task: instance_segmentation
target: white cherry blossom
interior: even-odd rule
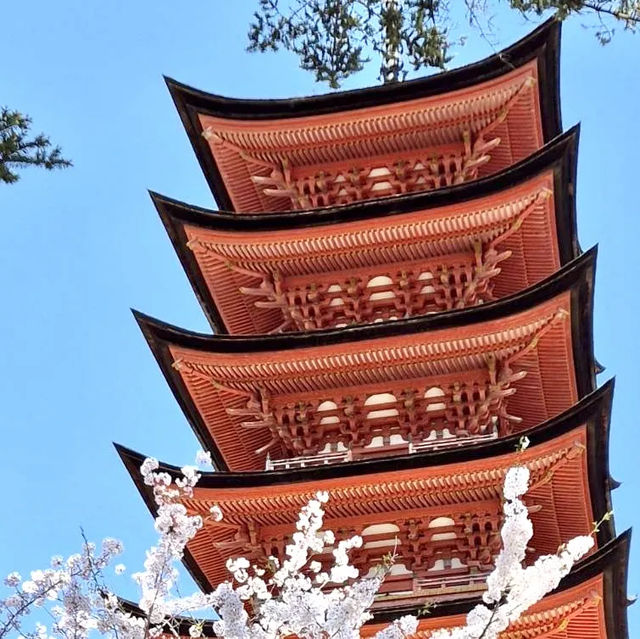
[[[105,538],[99,550],[86,539],[81,552],[66,558],[55,556],[49,569],[32,571],[26,581],[14,571],[3,580],[9,592],[0,602],[0,639],[13,635],[29,639],[85,639],[98,633],[113,639],[147,639],[177,632],[177,619],[194,618],[187,632],[192,639],[203,636],[203,617],[217,615],[213,630],[226,639],[280,639],[295,634],[301,639],[359,639],[361,626],[372,617],[369,611],[390,567],[385,564],[371,578],[359,578],[358,570],[350,563],[350,552],[364,544],[360,536],[337,540],[331,530],[324,530],[324,506],[331,496],[320,491],[303,507],[283,557],[269,557],[253,564],[245,557],[231,557],[226,565],[231,577],[209,594],[198,592],[185,596],[176,595],[179,565],[187,544],[203,525],[203,517],[191,515],[181,500],[192,495],[200,476],[197,466],[183,466],[181,476],[174,479],[150,457],[141,466],[142,481],[153,490],[157,511],[155,526],[159,541],[147,551],[143,570],[132,575],[141,590],[138,604],[144,615],[128,612],[104,583],[104,571],[123,550],[120,541]],[[555,555],[540,556],[531,566],[523,566],[526,550],[534,531],[521,497],[528,488],[529,470],[520,466],[509,469],[504,479],[504,522],[501,530],[502,549],[494,560],[495,568],[489,575],[483,601],[468,614],[464,627],[434,630],[429,639],[496,639],[513,621],[555,587],[577,561],[593,547],[593,536],[580,536],[566,542]],[[374,639],[404,639],[415,634],[419,621],[413,616],[402,616],[377,633]],[[24,627],[25,618],[33,608],[45,606],[55,621],[49,628],[35,623],[32,631]],[[213,521],[221,521],[223,512],[216,504],[209,509]],[[123,574],[124,565],[116,564],[113,572]]]

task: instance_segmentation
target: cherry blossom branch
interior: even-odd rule
[[[192,496],[200,475],[195,466],[184,466],[181,477],[175,479],[160,470],[156,459],[146,459],[140,468],[144,483],[152,489],[157,508],[155,524],[159,541],[147,553],[143,571],[133,575],[141,590],[139,605],[142,615],[125,611],[114,594],[104,586],[104,570],[123,547],[114,540],[105,540],[100,554],[84,536],[83,553],[66,559],[56,558],[50,570],[32,572],[30,581],[24,581],[14,572],[4,582],[16,592],[0,602],[0,639],[12,631],[28,639],[87,639],[93,632],[116,639],[151,639],[165,633],[178,637],[186,611],[213,610],[219,617],[212,623],[215,634],[230,639],[281,639],[294,634],[300,639],[358,639],[362,625],[371,618],[370,608],[395,559],[395,550],[373,577],[361,577],[348,556],[351,550],[363,546],[359,535],[337,542],[333,533],[324,529],[324,508],[330,496],[321,491],[302,508],[294,532],[282,558],[269,557],[266,566],[256,566],[243,557],[231,558],[226,564],[232,578],[218,585],[212,593],[177,596],[173,593],[178,576],[177,563],[182,560],[187,544],[204,525],[203,517],[190,515],[181,500]],[[527,547],[534,530],[521,497],[527,492],[530,475],[527,467],[519,465],[506,471],[503,489],[502,549],[496,557],[483,599],[468,615],[464,627],[435,630],[429,639],[495,639],[522,613],[556,587],[578,559],[594,547],[593,535],[578,536],[562,546],[556,554],[539,557],[531,566],[523,566]],[[31,633],[22,632],[21,621],[33,607],[43,606],[47,600],[60,602],[50,610],[55,620],[50,633],[39,623]],[[418,618],[407,614],[377,633],[374,639],[406,639],[418,630]],[[193,620],[187,632],[194,638],[202,634],[204,622]],[[219,522],[224,514],[218,505],[211,507],[210,517]],[[330,553],[333,561],[324,567],[316,558]],[[523,437],[520,452],[529,444]],[[601,522],[593,524],[596,532]]]

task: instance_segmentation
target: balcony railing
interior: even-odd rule
[[[339,452],[323,453],[311,456],[296,457],[274,460],[267,457],[265,466],[265,470],[284,470],[325,465],[344,462],[354,460],[350,450],[343,452]]]
[[[402,579],[389,583],[385,582],[376,597],[373,606],[375,608],[388,605],[391,600],[407,602],[415,599],[421,602],[429,601],[437,603],[450,599],[454,599],[476,596],[485,590],[487,573],[448,574],[426,577]]]
[[[410,442],[408,445],[408,451],[410,454],[432,450],[438,450],[448,448],[453,448],[475,444],[485,441],[490,441],[495,439],[499,436],[497,430],[492,431],[494,432],[466,437],[454,437],[443,439],[436,439],[428,441],[423,441],[415,444]]]
[[[487,574],[478,573],[474,574],[451,575],[438,577],[419,578],[414,580],[414,592],[423,595],[427,594],[430,595],[456,593],[469,591],[475,592],[486,589],[486,582]]]
[[[440,439],[426,440],[415,444],[411,442],[401,445],[382,446],[373,448],[336,452],[320,453],[316,455],[304,456],[273,460],[267,457],[265,466],[265,470],[285,470],[333,464],[393,454],[408,454],[454,448],[495,440],[499,433],[495,430],[490,433],[465,437],[453,437]]]

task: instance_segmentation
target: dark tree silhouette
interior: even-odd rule
[[[380,79],[386,82],[404,79],[409,69],[443,69],[449,60],[451,45],[464,42],[462,38],[454,38],[448,0],[260,0],[248,33],[250,51],[273,51],[283,48],[297,54],[302,68],[314,73],[317,81],[326,82],[333,88],[338,88],[341,81],[364,68],[373,52],[380,60]],[[552,10],[560,21],[574,15],[589,16],[595,21],[597,39],[604,44],[610,40],[617,25],[634,32],[640,22],[640,0],[462,0],[469,23],[486,38],[492,12],[502,7],[519,12],[527,18],[537,19]]]
[[[31,118],[19,112],[3,107],[0,111],[0,182],[11,183],[18,181],[20,177],[18,171],[28,166],[38,166],[49,170],[71,166],[71,162],[62,157],[61,150],[58,146],[53,147],[48,137],[42,134],[35,135],[31,134]]]

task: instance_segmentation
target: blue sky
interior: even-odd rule
[[[35,128],[49,133],[76,165],[61,173],[27,172],[16,186],[0,186],[0,285],[5,302],[0,315],[3,361],[0,371],[0,460],[5,478],[3,524],[0,528],[0,573],[40,568],[54,554],[76,551],[80,524],[94,540],[111,534],[122,539],[127,548],[124,560],[132,572],[140,567],[144,550],[154,539],[150,517],[110,443],[116,441],[175,464],[192,460],[197,443],[162,377],[130,313],[130,306],[189,329],[207,330],[206,322],[147,194],[148,188],[198,205],[214,205],[162,78],[162,73],[206,90],[238,97],[282,97],[325,92],[287,55],[246,54],[246,27],[254,0],[229,3],[218,0],[152,1],[27,0],[3,5],[5,63],[0,71],[1,103],[31,113]],[[640,345],[638,337],[640,216],[638,201],[639,166],[640,37],[620,32],[609,46],[602,48],[577,19],[564,27],[562,46],[562,109],[565,129],[582,121],[578,187],[578,226],[583,249],[599,243],[595,320],[596,357],[607,368],[600,381],[617,376],[611,447],[611,474],[623,484],[614,494],[618,532],[637,522],[638,468],[638,404]],[[525,34],[533,26],[514,16],[500,22],[499,42],[504,46]],[[493,53],[486,43],[472,38],[456,57],[456,65]],[[640,592],[640,555],[635,538],[629,592]],[[347,83],[348,88],[376,82],[374,69]],[[631,636],[640,628],[640,607],[630,608]],[[128,577],[119,577],[119,588],[124,595],[136,595]]]

